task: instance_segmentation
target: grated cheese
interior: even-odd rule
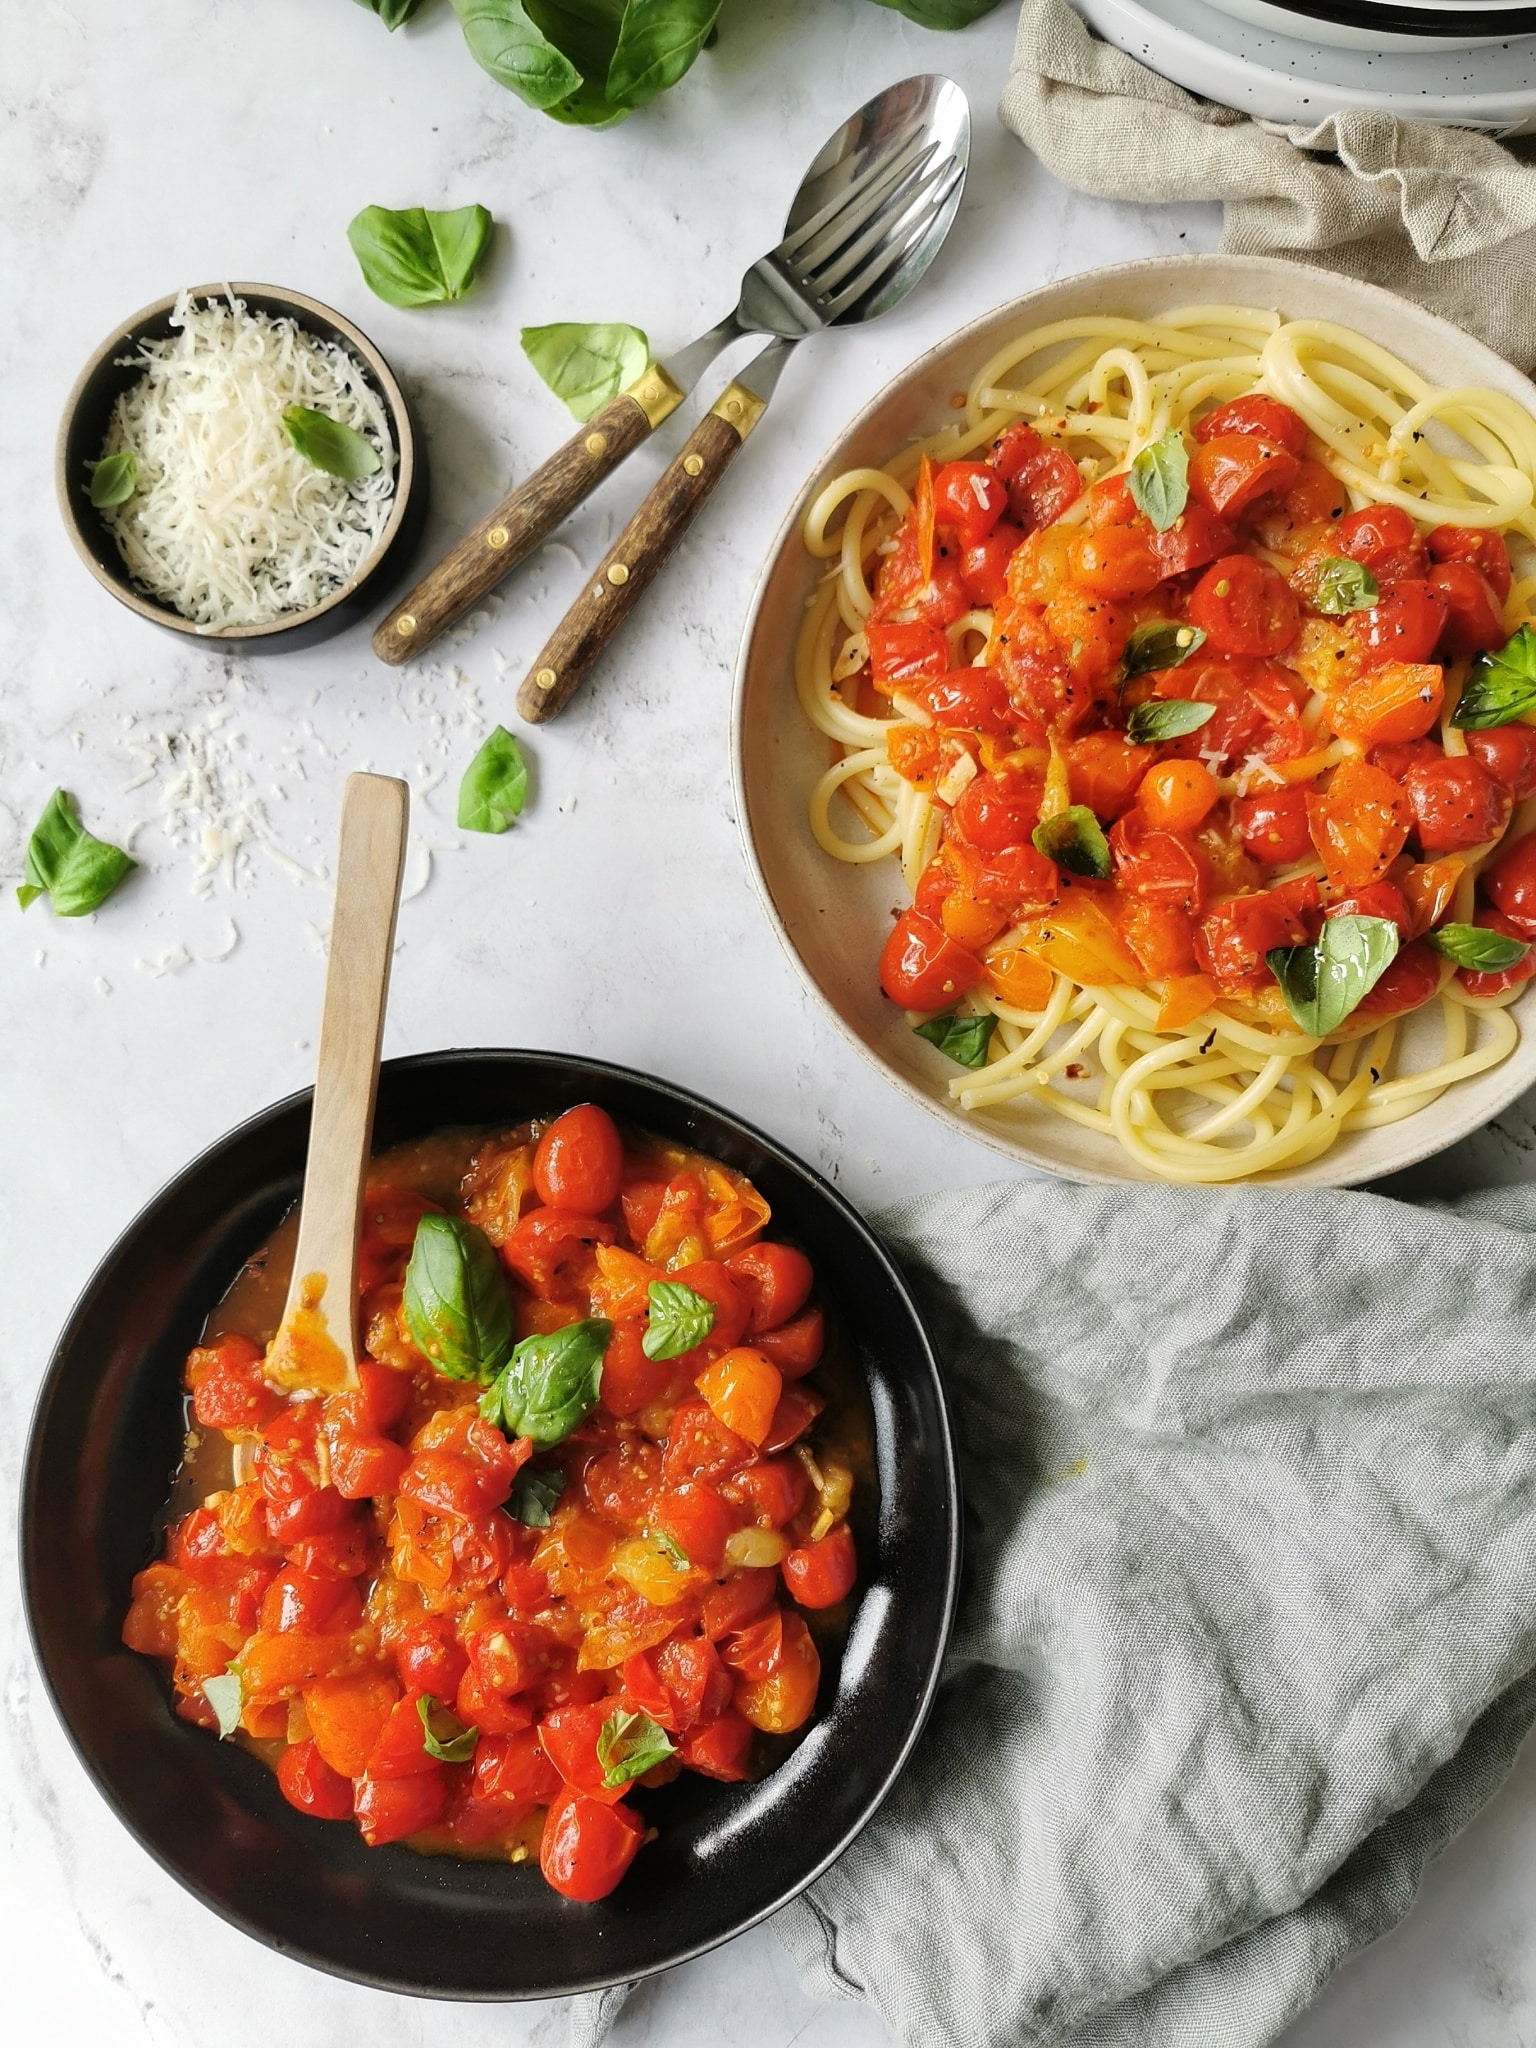
[[[144,363],[144,374],[115,403],[102,454],[133,450],[139,486],[125,504],[103,514],[131,576],[148,594],[209,630],[260,625],[322,601],[355,575],[369,556],[387,523],[395,492],[395,453],[382,402],[349,352],[304,330],[293,320],[251,312],[235,297],[193,304],[184,292],[170,318],[175,333],[163,340],[142,342],[127,364]],[[289,441],[280,423],[284,407],[297,404],[320,411],[363,434],[377,449],[384,465],[374,476],[348,482],[312,466]]]

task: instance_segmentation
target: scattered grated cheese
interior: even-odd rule
[[[195,303],[183,292],[171,316],[172,336],[142,343],[126,365],[144,364],[144,374],[115,403],[102,454],[133,450],[138,487],[125,504],[103,514],[131,576],[150,595],[208,629],[259,625],[320,602],[358,572],[385,529],[395,492],[395,453],[382,403],[348,350],[310,334],[291,319],[251,312],[234,296]],[[384,465],[374,476],[348,482],[315,467],[289,442],[280,420],[284,408],[295,403],[322,412],[366,436]]]
[[[191,964],[191,956],[183,945],[178,944],[157,959],[137,958],[134,964],[137,968],[155,978],[160,978],[180,971]]]

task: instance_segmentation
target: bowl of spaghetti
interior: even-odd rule
[[[1208,256],[1130,263],[1051,285],[999,309],[929,352],[874,400],[826,455],[783,524],[757,593],[738,664],[732,762],[747,854],[771,921],[801,972],[857,1047],[912,1098],[1016,1161],[1079,1179],[1352,1185],[1407,1166],[1480,1127],[1536,1079],[1525,989],[1536,963],[1536,389],[1494,353],[1425,311],[1372,286],[1273,259]]]

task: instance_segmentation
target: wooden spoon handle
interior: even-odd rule
[[[298,1242],[283,1323],[268,1360],[267,1375],[277,1383],[336,1392],[357,1385],[357,1277],[363,1191],[368,1166],[384,1018],[406,841],[409,795],[407,784],[394,778],[357,772],[345,784],[334,904]]]
[[[740,383],[733,383],[705,416],[653,488],[552,635],[518,690],[517,709],[526,722],[547,722],[561,710],[664,564],[725,472],[764,409],[764,401]]]
[[[398,666],[418,656],[444,629],[460,618],[581,503],[681,402],[684,394],[661,366],[653,362],[638,380],[606,405],[429,571],[373,633],[373,651],[386,663]]]

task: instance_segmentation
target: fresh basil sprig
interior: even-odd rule
[[[627,1785],[674,1754],[674,1747],[665,1731],[649,1715],[620,1708],[602,1723],[596,1743],[597,1759],[604,1772],[604,1785],[611,1789]]]
[[[468,1762],[473,1758],[479,1732],[477,1725],[462,1727],[459,1733],[445,1740],[435,1735],[431,1725],[431,1716],[439,1710],[439,1703],[432,1695],[424,1694],[417,1699],[417,1708],[423,1731],[423,1745],[427,1755],[440,1762],[456,1764]]]
[[[1130,493],[1139,510],[1148,518],[1159,533],[1168,530],[1183,512],[1188,498],[1188,454],[1181,432],[1172,428],[1142,448],[1131,463],[1128,479]]]
[[[1318,566],[1311,578],[1310,602],[1317,611],[1336,616],[1374,607],[1379,600],[1380,590],[1376,577],[1364,564],[1347,557],[1327,557]]]
[[[559,323],[521,329],[521,344],[527,358],[549,388],[559,397],[578,420],[585,422],[642,374],[651,360],[647,336],[636,327],[622,323]]]
[[[1485,730],[1515,722],[1536,707],[1536,631],[1525,623],[1499,651],[1480,653],[1471,664],[1451,724],[1461,730]]]
[[[1106,880],[1111,874],[1111,860],[1107,840],[1093,812],[1085,806],[1075,804],[1036,826],[1032,835],[1033,844],[1039,852],[1059,866],[1083,877]]]
[[[967,1068],[976,1069],[986,1064],[997,1019],[991,1014],[962,1017],[951,1011],[913,1027],[915,1034],[932,1044],[953,1061]]]
[[[382,468],[382,458],[371,442],[352,428],[315,409],[294,405],[285,408],[280,417],[286,437],[302,456],[315,467],[349,481],[375,474]]]
[[[457,822],[461,829],[494,834],[505,832],[524,807],[528,783],[528,766],[517,739],[499,724],[480,748],[464,774],[458,797]]]
[[[477,203],[465,207],[441,212],[418,207],[396,210],[374,205],[364,208],[348,225],[347,236],[370,290],[386,302],[406,309],[461,298],[474,282],[494,225],[490,211]]]
[[[234,1665],[230,1665],[222,1676],[213,1676],[202,1681],[201,1690],[216,1715],[219,1738],[223,1741],[233,1735],[240,1727],[243,1710],[243,1681],[240,1673]]]
[[[423,1354],[447,1377],[489,1384],[502,1369],[512,1352],[514,1332],[511,1294],[501,1260],[484,1233],[463,1218],[430,1212],[420,1218],[404,1280],[403,1309],[411,1337]]]
[[[683,1282],[651,1282],[648,1289],[648,1323],[642,1338],[642,1349],[646,1357],[658,1361],[678,1357],[693,1349],[707,1338],[713,1328],[716,1316],[715,1305]]]
[[[87,915],[96,910],[137,863],[120,849],[91,835],[82,825],[74,800],[62,789],[55,790],[31,836],[25,857],[24,880],[16,891],[21,908],[26,909],[39,895],[48,894],[55,914],[66,917]]]
[[[1204,630],[1186,622],[1154,620],[1146,622],[1132,630],[1122,656],[1121,682],[1129,681],[1142,674],[1178,667],[1203,645],[1207,637]]]
[[[523,1339],[480,1402],[480,1414],[514,1439],[526,1436],[540,1449],[565,1441],[599,1403],[602,1361],[613,1332],[613,1323],[601,1318],[590,1318]]]
[[[562,1470],[540,1470],[526,1465],[517,1475],[507,1506],[512,1518],[530,1527],[543,1528],[550,1526],[551,1512],[565,1491],[568,1475]]]
[[[137,487],[137,459],[133,449],[124,449],[105,456],[93,465],[89,487],[89,501],[96,509],[112,509],[128,501]]]
[[[1127,737],[1133,744],[1156,744],[1185,736],[1201,728],[1214,716],[1215,705],[1189,700],[1152,698],[1131,710],[1127,723]]]
[[[1347,915],[1325,919],[1316,943],[1271,949],[1266,956],[1294,1022],[1309,1036],[1322,1039],[1338,1028],[1372,989],[1399,951],[1400,935],[1395,921],[1368,916]]]
[[[381,19],[390,31],[410,20],[421,4],[421,0],[358,0],[358,4],[368,9]]]
[[[1474,972],[1501,972],[1519,964],[1530,951],[1529,943],[1491,928],[1459,923],[1448,923],[1424,935],[1428,944],[1458,966]]]
[[[568,124],[609,126],[677,82],[712,39],[722,0],[582,0],[582,4],[528,6],[524,0],[453,0],[467,46],[483,68],[527,103]]]

